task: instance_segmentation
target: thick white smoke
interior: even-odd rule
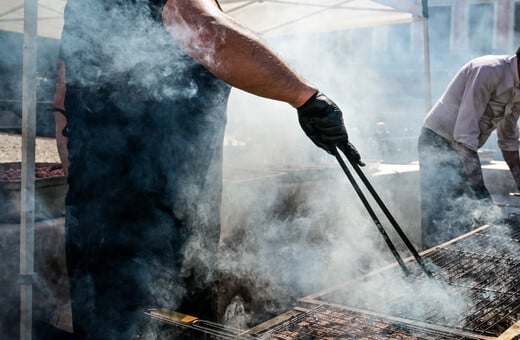
[[[356,277],[381,267],[395,260],[334,158],[314,146],[299,128],[295,110],[287,105],[255,97],[233,89],[229,106],[227,133],[230,139],[225,152],[225,166],[265,170],[265,177],[250,178],[250,182],[236,183],[225,182],[223,217],[223,270],[248,282],[254,299],[265,302],[264,311],[269,312],[269,301],[279,301],[284,308],[292,305],[291,297],[299,297]],[[296,37],[267,38],[268,42],[297,70],[334,100],[344,112],[345,123],[352,142],[367,162],[380,161],[406,164],[417,160],[417,140],[425,113],[423,61],[422,50],[412,43],[410,35],[418,23],[393,28],[379,27],[342,32],[308,34]],[[418,178],[406,173],[399,178],[388,176],[370,177],[371,171],[365,168],[365,172],[383,199],[416,247],[420,250],[420,214]],[[434,308],[448,318],[464,312],[468,302],[447,286],[425,282],[413,287],[414,295],[410,297],[410,308],[418,308],[412,312],[421,320],[422,308]],[[434,101],[459,67],[475,55],[474,51],[459,51],[456,62],[434,49],[432,58],[440,57],[433,63]],[[464,221],[483,224],[491,223],[501,217],[501,211],[462,198],[455,204],[464,206],[473,215]],[[304,180],[290,185],[272,182],[270,170],[287,170],[286,177],[292,176],[295,171],[308,172],[310,167],[325,166],[317,181]],[[398,276],[383,280],[387,299],[407,293],[410,283]],[[369,286],[352,293],[352,297],[373,304],[385,303],[370,291],[382,288]],[[377,129],[383,125],[390,137],[395,137],[396,145],[386,145],[386,155],[382,154],[376,139]],[[446,228],[455,228],[460,215],[447,217]],[[395,233],[386,228],[399,250],[405,249]],[[446,231],[458,235],[467,229]],[[285,210],[287,216],[280,216],[279,210]],[[228,170],[229,177],[233,178],[233,170]],[[277,178],[283,182],[283,174]]]
[[[220,268],[231,289],[237,285],[244,294],[231,294],[229,301],[231,306],[225,318],[230,324],[245,327],[291,307],[295,299],[370,272],[394,261],[389,251],[334,158],[312,144],[300,129],[295,110],[287,104],[275,102],[233,90],[229,105],[224,157],[225,175],[222,215],[222,245]],[[376,152],[373,137],[376,124],[383,121],[391,135],[410,137],[412,154],[404,159],[414,158],[416,140],[424,114],[422,62],[422,50],[415,50],[405,43],[410,38],[402,32],[410,32],[414,23],[395,30],[385,27],[339,32],[309,34],[302,36],[265,39],[300,73],[333,99],[344,112],[346,126],[352,141],[366,161],[381,160],[382,155]],[[133,35],[131,40],[93,31],[106,36],[105,50],[114,53],[114,73],[135,70],[132,80],[150,90],[156,99],[177,95],[195,98],[198,89],[189,83],[182,87],[165,85],[156,89],[157,80],[151,77],[150,68],[159,65],[164,68],[165,75],[174,78],[188,66],[181,64],[167,64],[175,55],[165,59],[161,50],[149,50],[144,35]],[[451,315],[464,309],[466,301],[454,297],[449,288],[426,282],[415,288],[414,301],[431,301],[439,312]],[[434,100],[459,66],[474,55],[474,51],[459,52],[454,60],[432,48]],[[375,185],[390,207],[411,206],[402,202],[403,189],[379,179]],[[399,295],[408,284],[399,276],[385,278],[385,287]],[[347,298],[368,300],[376,305],[382,301],[369,293],[381,287],[369,286]],[[149,19],[135,17],[133,32],[160,29],[149,25]],[[182,294],[183,287],[172,286],[170,292],[165,292],[164,299],[173,299]],[[485,215],[476,206],[475,213],[483,222],[492,221],[495,216]],[[195,237],[189,247],[194,253],[202,249],[201,242]],[[402,225],[406,232],[413,235],[420,225]],[[2,49],[3,61],[11,57],[7,49]],[[399,216],[418,212],[391,211]],[[311,181],[308,176],[315,169],[318,175]],[[194,37],[187,33],[180,39],[188,41]],[[388,39],[384,47],[380,39],[386,35]],[[200,51],[209,58],[213,57],[208,51]],[[138,52],[127,58],[129,50]],[[399,148],[389,150],[399,154]],[[290,181],[296,173],[298,180]]]

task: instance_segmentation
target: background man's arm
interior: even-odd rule
[[[502,154],[504,159],[509,167],[515,181],[517,188],[517,189],[520,193],[520,159],[519,152],[517,151],[506,151],[502,150]]]
[[[491,198],[491,197],[484,183],[481,165],[479,157],[477,152],[469,148],[461,143],[455,143],[455,147],[461,157],[463,163],[464,169],[468,178],[469,183],[477,198]]]

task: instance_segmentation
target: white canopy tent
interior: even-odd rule
[[[265,36],[274,35],[291,35],[315,32],[324,32],[382,25],[405,23],[420,20],[424,17],[422,0],[295,0],[264,0],[260,1],[242,0],[220,0],[223,10],[257,33]]]
[[[224,11],[258,34],[265,37],[287,35],[298,35],[314,32],[327,32],[367,27],[408,23],[415,21],[423,22],[426,101],[427,110],[431,103],[430,92],[429,51],[427,16],[427,0],[218,0]],[[63,11],[67,0],[37,0],[37,23],[37,35],[41,37],[59,39],[63,23]],[[24,33],[24,0],[0,0],[0,30]]]
[[[381,25],[405,23],[413,21],[422,20],[425,16],[426,7],[423,0],[219,0],[220,4],[225,12],[234,17],[257,33],[263,35],[299,34],[319,31],[323,32]],[[38,0],[38,36],[53,38],[59,38],[63,22],[63,10],[67,0]],[[16,32],[23,32],[24,0],[1,0],[0,5],[0,30]]]
[[[40,0],[33,3],[37,7],[33,10],[37,10],[37,32],[38,36],[58,39],[60,36],[63,23],[63,11],[67,0]],[[23,33],[24,31],[24,14],[26,6],[24,6],[24,0],[0,0],[0,30]]]
[[[427,19],[427,0],[218,0],[225,12],[233,17],[259,35],[266,37],[289,35],[298,35],[314,32],[328,32],[358,28],[409,23],[415,21],[423,22],[426,109],[428,110],[431,102],[428,30]],[[37,0],[37,36],[58,39],[63,25],[63,11],[67,0]],[[0,30],[23,33],[24,29],[23,23],[24,17],[24,0],[0,0]]]
[[[326,32],[373,26],[408,23],[414,21],[423,21],[426,104],[427,110],[431,103],[427,14],[427,0],[219,0],[223,10],[261,36],[274,36],[291,35],[315,32]],[[23,140],[22,161],[22,181],[20,267],[21,297],[21,312],[20,333],[21,339],[31,339],[32,307],[33,258],[34,246],[34,186],[36,111],[36,36],[59,39],[63,23],[63,11],[67,0],[0,0],[0,30],[24,33],[23,91],[22,106],[22,136]]]

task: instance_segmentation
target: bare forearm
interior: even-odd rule
[[[459,143],[455,143],[455,147],[457,151],[461,157],[463,163],[464,169],[468,177],[470,184],[474,187],[484,187],[484,183],[482,171],[478,153],[470,149],[464,145]]]
[[[502,151],[502,155],[508,166],[515,181],[517,188],[517,190],[520,190],[520,159],[519,152],[517,151]]]
[[[188,54],[208,68],[215,75],[233,86],[256,95],[286,102],[295,107],[299,107],[318,90],[295,72],[261,40],[234,20],[220,11],[213,1],[197,0],[188,1],[174,0],[168,0],[163,13],[163,22],[174,38]]]

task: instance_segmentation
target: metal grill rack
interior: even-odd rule
[[[418,322],[428,325],[435,325],[458,332],[463,332],[485,337],[495,337],[500,335],[520,319],[520,286],[517,281],[520,276],[520,227],[516,224],[506,224],[488,225],[422,253],[423,259],[432,267],[435,280],[448,289],[451,295],[468,302],[463,312],[450,316],[443,315],[435,307],[435,297],[430,301],[419,300],[414,299],[415,293],[414,289],[427,279],[417,270],[413,270],[412,278],[401,288],[403,294],[388,294],[385,290],[385,281],[389,276],[396,275],[401,271],[396,265],[373,275],[368,275],[354,283],[313,295],[302,300],[311,303],[337,305],[362,311],[395,317],[407,320],[411,324]],[[357,299],[353,291],[359,287],[369,290],[379,286],[379,290],[370,292],[378,298],[385,302],[380,304],[367,303],[362,299]],[[419,318],[416,313],[419,308],[421,311]]]
[[[367,314],[330,306],[321,305],[272,329],[265,333],[263,338],[267,338],[275,340],[304,339],[364,339],[369,340],[408,339],[421,340],[425,339],[446,340],[486,339],[487,338],[452,331],[447,329],[435,328],[429,328],[422,325],[403,322],[383,318]]]
[[[428,278],[418,265],[413,266],[414,257],[406,259],[411,269],[411,275],[403,277],[399,266],[394,264],[351,281],[308,296],[300,300],[302,306],[248,330],[237,330],[193,318],[188,322],[173,312],[152,311],[150,315],[159,321],[226,339],[270,339],[274,340],[319,339],[360,339],[469,340],[473,339],[488,340],[520,340],[520,287],[517,283],[520,272],[520,219],[514,219],[515,223],[484,226],[441,245],[421,253],[422,257],[432,269],[434,280]],[[463,308],[453,313],[444,313],[437,308],[442,304],[451,304],[451,299],[437,301],[436,297],[418,298],[417,290],[422,286],[439,287],[451,297],[464,301]],[[395,292],[387,280],[397,278],[399,289]],[[379,302],[367,304],[367,300]]]

